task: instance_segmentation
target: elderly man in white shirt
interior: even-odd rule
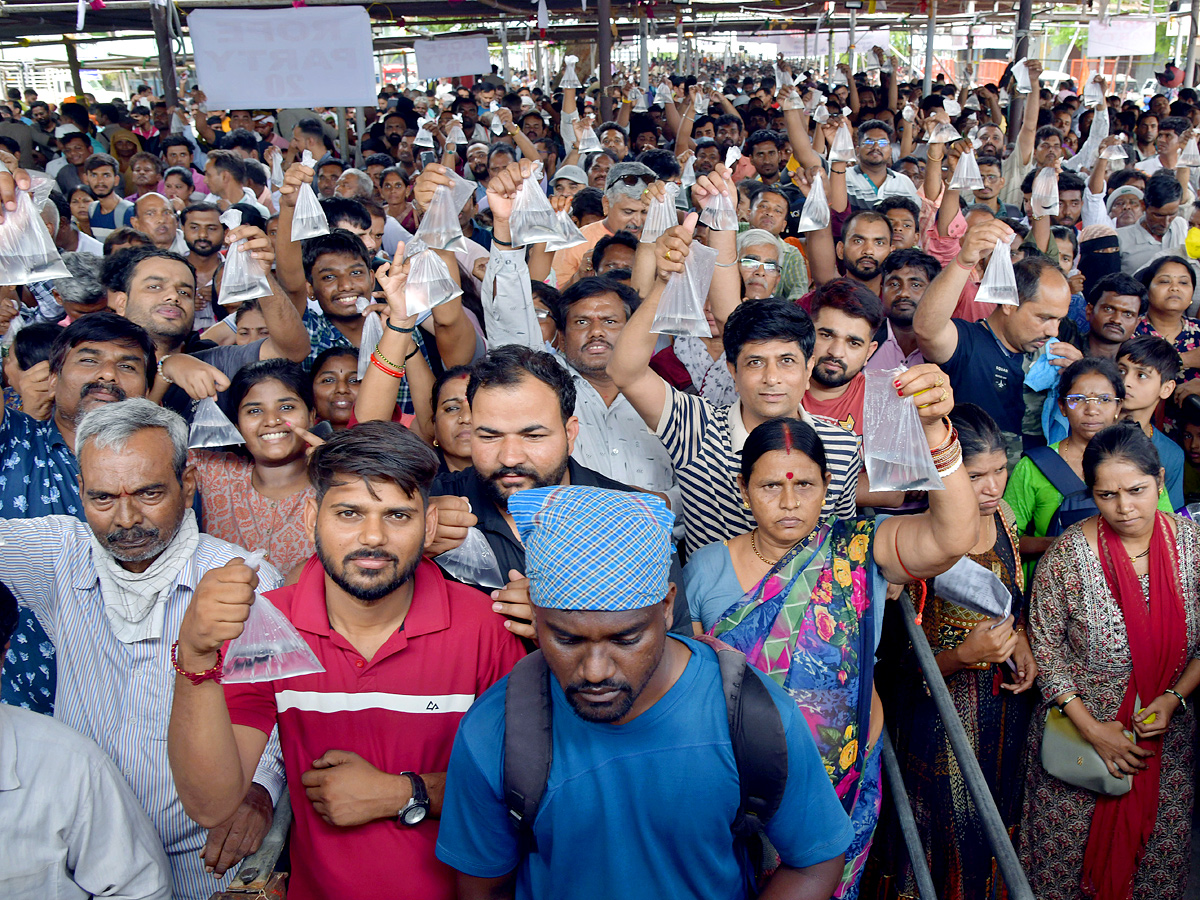
[[[170,870],[158,836],[138,801],[110,759],[93,742],[53,719],[30,711],[0,704],[0,895],[9,900],[42,900],[52,897],[70,900],[99,896],[129,900],[169,900],[171,894]],[[0,649],[6,647],[17,621],[17,601],[10,591],[0,584]]]
[[[1188,227],[1187,220],[1179,215],[1184,191],[1172,171],[1168,171],[1152,176],[1147,183],[1143,200],[1145,211],[1139,222],[1117,229],[1122,272],[1133,275],[1159,256],[1166,255],[1171,248],[1184,244]]]
[[[173,643],[197,583],[206,571],[248,554],[244,549],[199,533],[192,504],[196,488],[195,472],[187,465],[188,429],[180,416],[141,398],[103,404],[85,414],[76,429],[75,447],[80,469],[80,492],[87,523],[65,516],[0,520],[0,570],[19,603],[31,607],[55,646],[58,674],[55,718],[95,741],[119,769],[152,821],[168,857],[176,900],[204,900],[227,885],[230,875],[215,878],[210,866],[221,872],[255,848],[270,826],[272,808],[283,786],[283,767],[275,735],[242,806],[229,822],[219,858],[204,854],[208,832],[188,817],[179,799],[167,757],[166,735],[175,680]],[[280,585],[282,577],[265,562],[258,573],[265,591]]]

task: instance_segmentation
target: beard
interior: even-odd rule
[[[192,241],[185,239],[185,243],[190,251],[200,257],[207,258],[211,257],[220,251],[220,246],[213,242],[205,240]]]
[[[520,475],[532,479],[533,483],[530,487],[535,488],[556,486],[561,484],[568,468],[569,456],[564,456],[559,465],[546,476],[527,466],[509,467],[501,467],[487,475],[476,470],[485,493],[497,508],[506,510],[508,497],[516,491],[504,488],[499,483],[500,478],[512,475]]]
[[[812,379],[825,388],[836,388],[847,384],[857,373],[849,373],[844,361],[828,357],[823,357],[817,361],[812,373]],[[840,367],[830,371],[824,370],[820,367],[827,363],[833,363]]]
[[[155,559],[162,553],[175,537],[181,524],[186,510],[181,504],[176,518],[168,532],[153,526],[134,526],[130,528],[117,528],[103,535],[101,542],[114,558],[123,562],[142,562]]]
[[[372,604],[396,591],[411,579],[420,560],[423,547],[419,548],[414,556],[403,563],[395,556],[380,550],[358,550],[344,556],[339,567],[323,546],[318,532],[315,537],[315,549],[325,571],[340,588],[356,599],[366,604]],[[357,559],[383,559],[391,562],[391,566],[376,570],[368,570],[370,574],[349,575],[351,563]]]
[[[863,257],[856,261],[852,261],[847,258],[842,261],[847,274],[862,281],[869,281],[876,277],[880,274],[880,263],[870,257]]]
[[[647,667],[644,679],[637,685],[614,679],[609,679],[596,683],[583,681],[573,682],[564,688],[564,694],[576,714],[586,721],[605,724],[616,722],[626,716],[661,664],[665,648],[665,641],[660,646],[654,664]],[[586,689],[602,691],[613,690],[620,692],[613,700],[601,705],[594,704],[582,699],[581,692]]]

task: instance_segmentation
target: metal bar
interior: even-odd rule
[[[274,810],[272,825],[257,851],[244,859],[231,887],[232,890],[245,890],[252,886],[264,886],[270,877],[286,843],[287,834],[293,818],[288,790],[284,789]]]
[[[905,625],[931,695],[943,724],[968,790],[974,802],[979,819],[1005,881],[1011,900],[1036,900],[983,775],[975,752],[971,746],[922,628],[917,622],[911,600],[905,591],[899,601]]]
[[[1020,0],[1016,25],[1014,32],[1014,40],[1013,61],[1020,60],[1027,57],[1029,52],[1029,32],[1032,16],[1032,0]],[[1022,121],[1022,115],[1026,102],[1017,91],[1012,91],[1007,126],[1006,139],[1015,139],[1020,128],[1015,124]],[[1032,94],[1034,111],[1037,106],[1036,95]]]
[[[640,71],[639,82],[640,90],[644,93],[649,90],[649,50],[648,46],[649,36],[648,19],[646,14],[643,10],[639,19],[639,49]]]
[[[930,95],[933,77],[934,55],[934,34],[937,17],[937,0],[929,0],[928,11],[928,19],[926,33],[925,66],[923,85],[923,95]]]
[[[600,106],[602,121],[612,120],[614,116],[612,100],[608,93],[611,82],[611,70],[612,32],[608,24],[612,19],[611,0],[597,0],[597,13],[599,20],[597,35],[598,61],[600,90]]]
[[[64,36],[63,42],[65,47],[68,64],[70,70],[74,92],[76,97],[82,97],[84,93],[82,83],[79,60],[76,48],[73,42]]]
[[[157,47],[160,73],[163,85],[163,98],[169,109],[178,106],[178,92],[176,78],[175,63],[169,26],[167,19],[168,11],[166,7],[155,4],[151,6],[151,18]]]
[[[936,900],[936,892],[904,783],[902,773],[886,725],[880,736],[883,767],[911,864],[919,895],[922,900]]]

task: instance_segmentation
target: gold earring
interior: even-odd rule
[[[747,500],[743,499],[743,503],[742,504],[744,509],[749,510],[751,509],[750,505]]]
[[[433,445],[435,448],[440,446],[438,440],[435,438],[433,441]]]

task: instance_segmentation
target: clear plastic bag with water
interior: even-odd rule
[[[466,538],[459,546],[434,557],[435,562],[456,580],[488,590],[503,589],[507,583],[494,553],[483,534],[476,528],[472,527],[467,530]]]
[[[949,186],[950,190],[976,190],[985,187],[974,151],[968,151],[961,154],[950,181]]]
[[[955,100],[951,98],[945,98],[943,101],[943,109],[951,119],[958,117],[962,111],[962,106]]]
[[[468,143],[462,125],[462,120],[460,116],[456,116],[451,119],[452,123],[446,138],[447,144],[455,148]]]
[[[17,189],[16,194],[16,209],[12,211],[4,210],[4,220],[0,225],[0,285],[20,285],[59,278],[73,277],[63,262],[39,211],[47,201],[54,182],[34,175],[29,191]]]
[[[781,109],[786,111],[807,109],[797,90],[792,90],[785,95],[781,103]]]
[[[1124,146],[1124,135],[1118,135],[1120,140],[1106,147],[1100,151],[1099,157],[1108,160],[1121,160],[1128,159],[1128,154]]]
[[[928,143],[951,143],[961,139],[962,135],[950,124],[946,122],[937,122],[927,138]]]
[[[736,199],[728,197],[724,193],[720,193],[714,198],[710,198],[699,215],[699,222],[714,230],[723,231],[736,231],[738,227],[738,222],[736,210]],[[741,156],[740,150],[736,147],[730,147],[726,155],[725,166],[731,172]]]
[[[325,672],[312,650],[289,620],[262,594],[257,590],[241,635],[226,645],[221,683],[254,683]],[[254,551],[246,557],[244,564],[257,571],[265,556],[264,551]]]
[[[1035,177],[1032,187],[1030,203],[1035,214],[1042,215],[1056,216],[1060,214],[1060,204],[1058,186],[1058,173],[1053,167],[1047,166],[1040,169]]]
[[[189,449],[201,449],[245,444],[245,440],[237,428],[220,408],[214,398],[203,398],[195,404],[189,435]]]
[[[695,156],[690,156],[684,165],[681,176],[681,183],[684,188],[690,187],[698,182],[694,167],[695,163]]]
[[[492,116],[491,124],[490,128],[493,134],[499,136],[504,133],[504,126],[502,121],[498,114],[500,107],[499,102],[492,101],[489,107],[489,112]]]
[[[429,149],[436,147],[436,142],[432,133],[427,126],[436,124],[437,120],[436,115],[431,112],[425,119],[419,121],[418,125],[417,134],[414,140],[414,146]]]
[[[556,222],[559,235],[557,239],[546,242],[546,250],[552,252],[562,249],[568,249],[586,243],[587,239],[571,218],[568,209],[563,209],[556,214]]]
[[[422,241],[415,239],[406,246],[404,258],[411,260],[408,279],[405,287],[406,309],[409,316],[419,315],[462,294],[462,290],[453,279],[444,261]]]
[[[824,185],[824,178],[819,174],[814,178],[804,203],[800,219],[796,226],[796,230],[800,232],[807,232],[819,230],[831,226],[831,213]]]
[[[232,243],[227,253],[221,281],[219,304],[225,306],[240,305],[249,300],[273,295],[273,290],[260,262],[244,249],[246,239],[242,238]],[[242,216],[241,211],[232,208],[221,214],[220,220],[229,229],[240,227]]]
[[[575,68],[578,61],[578,57],[571,55],[565,55],[563,61],[563,71],[559,86],[562,89],[572,88],[577,89],[583,88]]]
[[[455,183],[453,188],[443,185],[438,185],[414,235],[431,248],[465,253],[468,249],[467,241],[463,234],[459,214],[470,196],[475,190],[474,185],[445,166],[445,173]]]
[[[1085,106],[1091,107],[1105,100],[1103,86],[1093,78],[1088,81],[1084,88],[1084,92],[1083,101]]]
[[[694,241],[684,262],[684,272],[672,274],[661,296],[655,316],[650,329],[652,333],[678,336],[713,337],[704,310],[715,269],[718,251]]]
[[[701,87],[694,98],[693,105],[693,112],[695,116],[703,116],[708,114],[710,103],[710,97],[706,89]]]
[[[656,89],[654,93],[654,106],[664,109],[667,104],[668,99],[672,97],[672,89],[669,81],[663,81]]]
[[[364,317],[357,367],[357,374],[360,384],[370,367],[370,358],[383,335],[384,328],[380,314],[376,313],[370,313]]]
[[[596,153],[601,152],[604,148],[600,143],[593,126],[595,119],[591,116],[585,118],[585,126],[579,139],[578,153],[583,154]]]
[[[654,243],[668,229],[678,224],[678,217],[676,211],[676,198],[679,192],[679,186],[672,182],[666,182],[663,198],[651,201],[639,239],[640,243]]]
[[[648,106],[646,96],[637,86],[631,86],[630,93],[633,113],[643,113],[648,112]]]
[[[1018,291],[1011,256],[1011,240],[1016,239],[1015,233],[1010,241],[998,239],[982,278],[975,300],[979,303],[990,303],[1019,306]]]
[[[512,202],[509,224],[512,246],[523,246],[554,241],[562,239],[556,214],[540,185],[542,164],[538,162],[533,165],[531,174],[524,179]]]
[[[297,194],[291,230],[291,241],[300,241],[330,233],[329,224],[315,192],[310,185],[301,185]],[[302,155],[301,164],[314,170],[316,163],[310,151],[305,150]]]
[[[852,138],[847,122],[843,120],[836,133],[829,150],[828,161],[833,162],[855,162],[857,157]]]
[[[871,490],[887,491],[943,490],[944,486],[934,464],[917,409],[912,398],[898,397],[893,381],[907,369],[903,366],[892,370],[865,371],[863,418],[863,451]]]
[[[811,117],[814,122],[818,124],[824,124],[830,119],[830,112],[827,105],[820,105],[812,110]]]
[[[1027,58],[1023,58],[1012,65],[1011,73],[1015,81],[1015,88],[1018,93],[1027,94],[1031,93],[1031,83],[1027,66]]]
[[[279,151],[272,155],[270,178],[273,187],[277,189],[282,185],[284,178],[284,173],[282,167],[282,155]]]
[[[1193,136],[1189,140],[1180,153],[1178,160],[1178,165],[1190,167],[1200,167],[1200,150],[1197,145],[1197,138]]]

